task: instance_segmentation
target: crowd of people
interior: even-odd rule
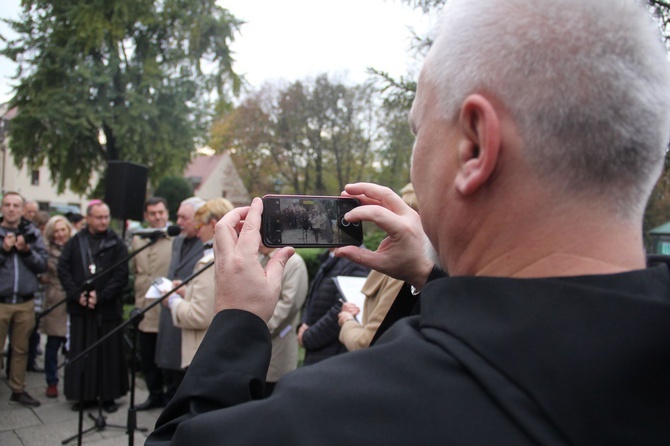
[[[216,223],[234,207],[227,199],[219,198],[205,201],[193,196],[180,204],[176,217],[181,234],[175,237],[168,234],[169,215],[167,200],[153,196],[144,203],[144,219],[149,228],[160,232],[149,242],[145,238],[133,237],[128,248],[110,227],[110,209],[103,201],[93,200],[88,203],[84,217],[58,215],[38,221],[37,204],[9,191],[3,198],[3,248],[5,257],[2,267],[4,289],[1,295],[7,307],[7,330],[11,329],[7,367],[13,393],[12,402],[36,407],[41,403],[24,391],[25,371],[45,372],[47,398],[59,397],[59,351],[67,353],[67,358],[74,358],[123,323],[123,297],[129,278],[133,278],[134,306],[145,311],[138,325],[140,367],[149,392],[147,400],[137,405],[136,410],[162,408],[174,396],[215,314],[214,296],[213,241]],[[332,279],[337,275],[366,276],[368,269],[347,260],[333,257],[331,249],[324,253],[322,265],[308,292],[308,274],[304,261],[297,255],[287,263],[281,287],[281,296],[268,326],[273,338],[272,358],[266,378],[265,394],[270,396],[274,384],[281,376],[297,367],[299,345],[306,347],[305,365],[347,350],[338,340],[337,314],[341,306],[341,296]],[[83,358],[66,367],[62,392],[75,410],[98,405],[109,414],[118,410],[117,400],[129,390],[127,353],[122,334],[117,333]],[[175,291],[158,306],[148,294],[157,281],[168,279]],[[47,336],[44,354],[44,369],[38,367],[35,358],[41,333]],[[265,266],[276,250],[261,247],[258,261]],[[22,283],[16,290],[8,288],[13,283]],[[126,262],[129,252],[138,252]],[[193,275],[192,279],[181,287],[182,282]]]

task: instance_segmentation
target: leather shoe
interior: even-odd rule
[[[56,384],[49,384],[47,388],[45,394],[48,398],[57,398],[58,396],[58,388]]]
[[[159,401],[155,399],[148,398],[147,400],[140,404],[135,406],[136,411],[141,411],[148,410],[156,408],[160,408],[164,407],[163,401]]]
[[[31,372],[35,372],[40,373],[44,372],[44,369],[37,366],[38,365],[33,364],[27,366],[27,371]]]
[[[108,401],[103,401],[102,406],[103,410],[107,412],[108,413],[113,413],[117,411],[118,407],[114,400],[106,400]]]
[[[79,401],[73,405],[71,409],[73,410],[71,411],[76,411],[85,410],[85,409],[94,407],[97,404],[96,401],[84,401],[82,406]]]

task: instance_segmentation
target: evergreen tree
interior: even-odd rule
[[[227,96],[239,88],[240,80],[234,72],[229,45],[241,22],[211,0],[24,0],[20,20],[6,22],[19,35],[15,40],[7,41],[0,54],[17,62],[17,85],[9,106],[18,107],[18,114],[11,124],[11,149],[17,167],[27,163],[30,169],[35,169],[46,161],[60,192],[68,185],[73,191],[86,192],[93,172],[103,172],[108,160],[127,160],[147,165],[153,182],[168,174],[180,173],[189,160],[195,144],[201,142],[208,128],[213,106],[225,104]]]

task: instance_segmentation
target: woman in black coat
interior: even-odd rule
[[[369,269],[346,259],[332,256],[332,249],[326,251],[320,256],[322,263],[310,287],[304,309],[298,333],[299,341],[305,349],[304,365],[309,365],[348,350],[340,343],[338,338],[340,329],[338,322],[338,317],[342,304],[340,300],[341,296],[333,279],[337,276],[348,276],[367,277]]]

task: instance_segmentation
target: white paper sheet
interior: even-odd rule
[[[154,299],[162,297],[166,293],[173,289],[172,281],[164,277],[160,277],[155,280],[149,288],[144,297]]]
[[[360,308],[360,312],[356,317],[359,323],[363,320],[365,295],[361,291],[363,285],[367,279],[366,277],[344,276],[336,276],[334,279],[338,289],[346,301],[354,303],[358,307]]]

